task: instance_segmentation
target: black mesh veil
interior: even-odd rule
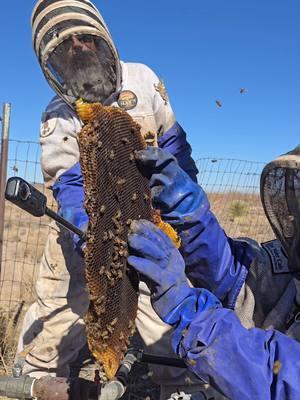
[[[39,0],[34,8],[32,16],[32,37],[34,49],[46,79],[56,93],[72,106],[78,98],[83,98],[88,101],[103,103],[119,90],[121,82],[121,70],[119,57],[109,31],[101,15],[94,5],[88,0]]]
[[[299,147],[267,164],[262,173],[261,182],[261,199],[268,219],[276,236],[280,241],[289,261],[289,268],[291,272],[300,273],[300,147]]]

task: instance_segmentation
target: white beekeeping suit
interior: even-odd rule
[[[79,162],[78,134],[83,126],[74,109],[75,101],[79,98],[92,102],[97,102],[123,108],[140,124],[142,133],[148,143],[157,144],[173,153],[186,171],[195,179],[197,170],[191,156],[191,150],[183,130],[176,121],[163,83],[148,66],[137,63],[126,63],[119,60],[118,54],[107,27],[96,7],[89,0],[39,0],[35,7],[32,16],[32,33],[34,49],[45,77],[57,95],[50,103],[43,114],[40,135],[40,141],[42,149],[41,164],[46,186],[50,188],[57,187],[72,168]],[[36,287],[37,300],[30,308],[25,316],[22,333],[19,342],[17,359],[25,359],[23,373],[38,377],[49,373],[58,376],[69,376],[70,366],[86,343],[83,318],[87,311],[89,302],[84,276],[84,259],[73,247],[72,234],[52,223],[41,263]],[[169,327],[158,318],[151,307],[148,289],[142,283],[136,325],[146,345],[158,354],[174,355],[169,342]],[[189,384],[186,391],[195,391],[202,387],[201,383],[190,374],[175,368],[165,368],[162,374],[155,374],[157,383],[170,385],[170,392],[174,392],[177,386]],[[81,177],[77,176],[76,185]],[[59,207],[64,205],[58,201]]]

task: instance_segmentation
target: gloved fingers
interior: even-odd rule
[[[153,208],[158,209],[160,210],[161,214],[168,213],[174,209],[176,205],[176,203],[174,206],[174,201],[173,197],[168,197],[164,196],[165,188],[162,184],[162,186],[156,186],[152,187],[151,192],[151,196],[152,204]]]
[[[146,237],[154,243],[165,252],[165,251],[169,250],[174,246],[170,238],[160,229],[154,224],[150,221],[141,219],[142,220],[137,220],[133,221],[130,227],[131,234],[137,234]]]
[[[169,153],[164,151],[160,148],[149,146],[147,149],[139,151],[135,153],[135,157],[137,165],[142,174],[149,179],[154,173],[161,173],[164,171],[169,169],[169,165],[172,164],[178,165],[175,157]]]
[[[144,236],[140,234],[135,234],[135,233],[128,236],[128,242],[130,250],[130,254],[139,256],[145,259],[152,260],[155,262],[160,262],[163,260],[165,260],[169,253],[164,247],[163,245],[160,245],[152,239]]]
[[[142,276],[147,279],[145,281],[149,280],[158,284],[160,283],[163,277],[162,276],[162,271],[158,264],[143,258],[135,256],[129,256],[127,261],[129,265],[142,275]]]
[[[159,148],[151,146],[146,147],[148,148],[138,151],[135,152],[135,158],[138,163],[151,167],[155,166],[160,154],[159,150],[161,150]]]
[[[147,149],[138,151],[135,152],[135,156],[136,164],[138,168],[142,175],[146,177],[148,179],[150,179],[153,173],[155,172],[158,154],[157,152],[157,148],[150,146]]]

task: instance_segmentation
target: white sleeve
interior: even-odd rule
[[[153,103],[152,105],[155,119],[158,130],[160,136],[173,126],[176,120],[176,118],[170,103],[166,89],[163,81],[155,74],[153,70],[146,66],[145,66],[145,73],[148,75],[147,80],[150,86],[149,89],[152,95]]]
[[[59,176],[79,161],[78,133],[81,131],[81,124],[74,111],[67,106],[62,100],[56,99],[50,103],[46,110],[43,114],[42,118],[40,134],[40,142],[42,150],[41,161],[41,166],[46,186],[49,187],[54,184]]]

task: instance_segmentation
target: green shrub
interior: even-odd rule
[[[235,219],[236,218],[244,216],[248,212],[248,208],[249,208],[247,203],[243,201],[239,200],[232,201],[229,208],[229,215],[231,220],[234,221]]]

